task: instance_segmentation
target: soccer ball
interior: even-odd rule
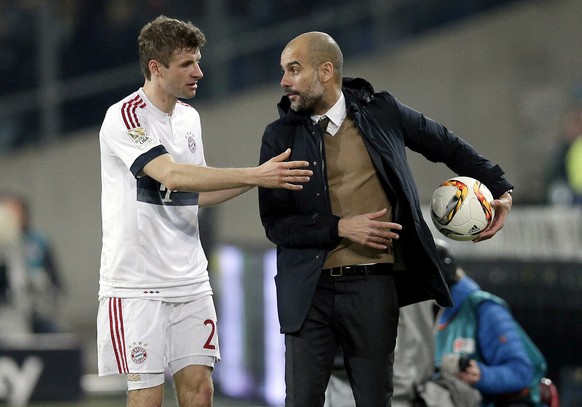
[[[459,241],[466,241],[474,239],[491,224],[494,216],[494,209],[490,204],[494,197],[486,186],[474,178],[464,176],[460,176],[446,180],[435,190],[431,202],[431,218],[437,230],[448,238]]]

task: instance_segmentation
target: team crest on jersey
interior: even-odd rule
[[[154,139],[148,137],[144,128],[140,127],[136,127],[138,128],[129,129],[127,132],[130,137],[136,146],[142,150],[150,145],[155,143]]]
[[[130,349],[130,355],[133,362],[140,364],[144,362],[147,358],[148,355],[146,349],[145,350],[146,345],[141,343],[138,344],[134,343],[129,347]]]
[[[188,146],[190,150],[193,154],[195,153],[197,148],[195,139],[190,131],[186,134],[187,142]]]

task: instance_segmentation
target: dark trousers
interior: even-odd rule
[[[300,331],[285,336],[286,351],[285,355],[286,407],[322,407],[325,400],[325,392],[339,346],[343,350],[345,366],[355,399],[358,407],[385,407],[390,406],[392,391],[392,366],[399,314],[399,307],[392,273],[387,275],[331,277],[324,275],[320,278],[308,315]]]

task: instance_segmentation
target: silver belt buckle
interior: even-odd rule
[[[344,267],[340,266],[339,267],[335,267],[330,269],[330,276],[333,277],[341,277],[343,273],[342,268]]]

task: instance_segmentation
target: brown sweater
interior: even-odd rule
[[[387,215],[377,220],[390,221],[392,217],[392,207],[381,186],[380,182],[361,136],[353,121],[346,117],[337,133],[333,136],[326,133],[324,137],[328,181],[332,212],[341,218],[379,211],[384,208],[388,208]],[[387,250],[382,251],[374,249],[352,242],[347,239],[343,239],[330,253],[324,264],[324,268],[336,267],[346,265],[377,263],[394,263],[394,257],[391,245]]]

